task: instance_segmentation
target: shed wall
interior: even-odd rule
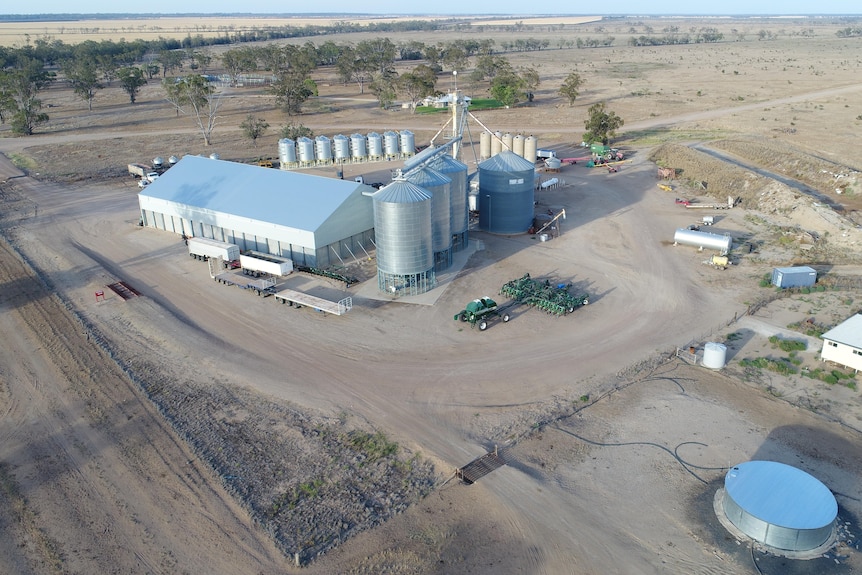
[[[857,371],[862,370],[862,350],[853,346],[833,341],[825,338],[821,354],[822,361],[832,361],[848,367]]]

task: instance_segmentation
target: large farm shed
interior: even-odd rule
[[[824,342],[820,358],[824,361],[831,361],[848,367],[858,371],[862,369],[862,315],[856,314],[822,335]]]
[[[368,186],[350,181],[266,168],[196,156],[187,156],[139,193],[139,202],[143,225],[187,236],[204,237],[236,244],[243,250],[252,250],[289,258],[301,265],[325,267],[353,259],[373,248],[374,222],[372,201],[361,193],[372,189]]]

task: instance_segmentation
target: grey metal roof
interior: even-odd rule
[[[507,172],[516,171],[522,171],[533,170],[535,165],[522,157],[509,150],[505,150],[478,164],[479,169]]]
[[[405,180],[396,180],[374,193],[372,198],[375,202],[396,203],[412,203],[430,200],[431,195],[426,189]]]
[[[830,330],[821,335],[822,339],[844,344],[857,348],[862,349],[862,315],[856,314]]]
[[[725,480],[726,493],[743,509],[749,514],[770,524],[792,529],[819,529],[835,520],[837,513],[837,503],[834,496],[824,484],[804,471],[788,465],[771,461],[751,461],[734,466],[727,474]]]
[[[776,267],[775,269],[785,274],[802,273],[812,273],[816,274],[816,270],[808,266],[793,266],[791,267]]]
[[[363,185],[355,182],[195,156],[185,156],[153,183],[142,190],[141,195],[205,209],[308,231],[315,231],[346,201]]]
[[[452,182],[451,178],[433,169],[426,166],[422,166],[405,174],[405,178],[410,182],[424,188],[429,188],[443,186]]]
[[[442,154],[432,159],[427,165],[430,168],[444,174],[459,171],[467,171],[468,166],[462,162],[446,154]]]

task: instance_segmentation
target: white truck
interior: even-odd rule
[[[240,250],[237,245],[229,243],[201,237],[188,237],[187,242],[189,255],[196,259],[205,261],[214,258],[221,258],[224,262],[224,267],[233,269],[238,266],[240,254]]]
[[[556,158],[556,152],[552,150],[546,149],[537,149],[536,154],[537,158],[545,159]]]
[[[258,277],[262,275],[275,276],[285,276],[291,273],[294,269],[292,260],[278,256],[252,251],[247,251],[240,255],[240,264],[244,274]]]

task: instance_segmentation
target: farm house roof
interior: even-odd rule
[[[830,330],[822,334],[821,338],[850,346],[855,348],[862,349],[862,315],[856,314]]]

